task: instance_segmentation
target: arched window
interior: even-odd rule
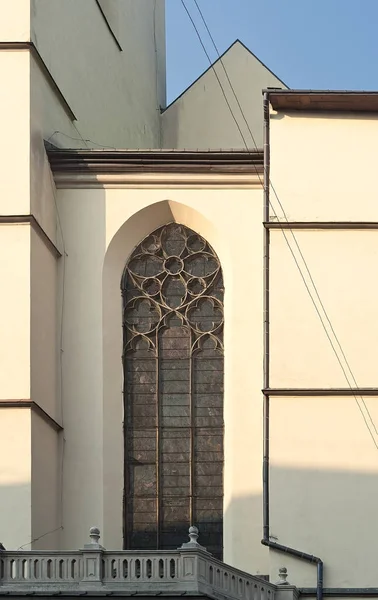
[[[187,539],[188,528],[192,523],[200,528],[200,542],[218,558],[222,558],[223,486],[223,306],[224,288],[220,263],[212,248],[203,238],[185,226],[172,223],[153,232],[136,247],[127,263],[122,280],[123,316],[124,418],[125,460],[124,517],[124,548],[129,549],[175,549]]]

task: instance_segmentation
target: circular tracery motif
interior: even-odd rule
[[[161,283],[158,279],[154,278],[146,278],[148,279],[144,279],[141,285],[143,291],[150,296],[154,296],[161,291]]]
[[[167,273],[175,275],[179,273],[183,270],[184,265],[183,261],[178,257],[176,256],[172,256],[168,258],[167,258],[164,263],[164,267],[167,272]]]
[[[148,235],[134,250],[126,267],[122,282],[122,289],[125,300],[124,309],[124,324],[128,332],[128,345],[133,336],[141,334],[147,335],[154,346],[156,332],[161,327],[166,327],[167,318],[173,310],[178,320],[192,332],[194,345],[204,334],[212,336],[217,344],[222,342],[223,315],[223,283],[219,260],[210,245],[198,234],[180,224],[172,223]]]

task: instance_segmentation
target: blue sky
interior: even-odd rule
[[[198,0],[216,43],[222,53],[237,37],[253,52],[279,77],[291,88],[378,90],[378,0]],[[180,93],[210,65],[180,0],[166,0],[167,20],[167,55],[168,103]],[[203,26],[193,0],[184,0],[198,25],[209,54],[215,60],[216,54]]]

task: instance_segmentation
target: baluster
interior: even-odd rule
[[[171,559],[169,564],[170,568],[170,578],[174,579],[176,576],[176,564],[174,559]]]
[[[129,576],[128,560],[124,558],[123,562],[123,578],[126,579],[129,577]]]
[[[163,559],[160,559],[159,562],[159,576],[161,579],[164,578],[164,563]]]
[[[149,558],[146,562],[146,575],[148,579],[151,579],[152,575],[152,563],[150,559]]]
[[[224,589],[226,592],[229,588],[228,574],[229,573],[225,572],[223,574],[223,583]]]

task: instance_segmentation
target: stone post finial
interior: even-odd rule
[[[194,543],[196,544],[199,542],[197,542],[199,535],[199,531],[197,527],[193,526],[192,525],[189,529],[189,535],[190,543]]]
[[[99,542],[100,538],[100,532],[99,528],[95,527],[91,527],[89,533],[90,542],[84,545],[84,549],[91,550],[103,550],[103,548],[100,544]]]
[[[100,535],[100,531],[99,528],[95,527],[91,527],[90,530],[90,536],[89,534],[90,539],[90,543],[95,544],[99,544]]]
[[[198,543],[199,531],[197,527],[193,526],[192,525],[189,529],[189,539],[190,541],[182,544],[182,545],[179,549],[189,550],[190,549],[195,549],[205,551],[207,552],[206,548],[205,548]]]
[[[290,584],[287,580],[288,575],[286,567],[281,567],[279,570],[279,580],[276,585],[290,585]]]

